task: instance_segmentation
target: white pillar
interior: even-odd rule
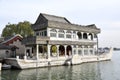
[[[91,55],[90,52],[90,46],[88,46],[88,55],[90,56]]]
[[[47,44],[47,47],[48,59],[50,59],[50,49],[51,45]]]
[[[95,49],[93,45],[93,55],[95,55]]]
[[[57,45],[57,56],[59,59],[59,45]]]
[[[47,36],[50,37],[50,28],[47,28]]]
[[[87,41],[89,38],[89,33],[87,33]]]
[[[92,33],[93,39],[94,41],[94,33]]]
[[[82,56],[84,56],[84,46],[82,46]]]
[[[76,45],[76,53],[78,56],[78,45]]]
[[[73,31],[71,31],[71,38],[73,41]]]
[[[59,35],[59,31],[60,30],[56,29],[57,33],[56,34],[56,38],[59,38],[58,33]]]
[[[72,54],[71,54],[73,57],[74,53],[73,47],[75,46],[71,45],[72,50]]]
[[[81,37],[82,40],[83,38],[83,32],[81,32],[82,39]]]
[[[78,41],[78,34],[77,36],[78,31],[76,31],[76,38]]]
[[[26,48],[25,46],[24,56],[26,56]]]
[[[39,45],[37,43],[36,48],[36,55],[37,61],[39,58],[38,56],[39,52]]]
[[[65,51],[65,57],[67,57],[67,49],[66,51],[67,45],[64,45]]]
[[[19,56],[16,56],[16,59],[19,59]]]
[[[27,56],[26,52],[26,48],[25,46],[24,56],[24,60],[28,59],[27,58],[27,57],[26,54]]]
[[[66,39],[66,30],[64,30],[64,39]]]

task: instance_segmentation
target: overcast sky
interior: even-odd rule
[[[120,47],[120,0],[0,0],[0,34],[1,34],[3,29],[8,22],[9,22],[12,24],[16,24],[21,21],[25,21],[26,20],[32,22],[30,23],[34,23],[40,13],[45,13],[54,15],[61,16],[65,17],[72,23],[83,25],[96,24],[97,27],[101,29],[101,33],[99,35],[99,45],[103,47],[107,46],[110,47]]]

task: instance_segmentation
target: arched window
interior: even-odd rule
[[[49,52],[51,52],[51,56],[57,56],[57,49],[56,45],[52,45],[51,47],[51,51]]]
[[[66,49],[68,57],[70,55],[72,55],[72,48],[69,44]]]
[[[89,33],[88,38],[91,40],[93,40],[93,36],[92,33]]]
[[[79,39],[82,39],[82,35],[81,32],[78,32],[77,34]]]
[[[84,33],[83,35],[83,39],[87,39],[88,38],[87,33]]]
[[[52,37],[56,37],[57,32],[56,29],[51,29],[50,32],[50,36]]]
[[[65,49],[63,45],[60,45],[59,48],[59,54],[60,56],[64,56],[65,54]]]

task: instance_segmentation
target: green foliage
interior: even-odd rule
[[[2,32],[2,36],[5,37],[14,35],[19,34],[23,36],[24,37],[30,36],[33,35],[33,30],[31,28],[31,23],[27,21],[23,21],[25,22],[20,22],[17,24],[12,24],[8,23],[5,27]]]
[[[52,52],[55,53],[57,52],[57,48],[54,44],[52,47]]]

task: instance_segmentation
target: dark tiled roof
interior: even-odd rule
[[[7,50],[15,49],[19,49],[19,48],[13,45],[7,46],[9,45],[0,44],[0,49],[9,49]]]
[[[35,24],[32,25],[33,30],[37,31],[38,30],[43,29],[48,27],[53,28],[64,29],[69,30],[67,29],[80,31],[86,32],[99,33],[100,33],[100,29],[95,26],[97,25],[93,24],[87,25],[83,25],[73,24],[68,21],[65,17],[61,17],[47,14],[43,14],[41,13],[38,18]]]
[[[53,28],[63,29],[70,30],[75,30],[85,32],[87,32],[94,33],[92,32],[96,33],[100,33],[100,29],[96,27],[96,25],[95,24],[87,25],[88,26],[84,25],[70,24],[62,23],[51,21],[48,22],[48,27]]]
[[[0,49],[9,49],[9,50],[13,47],[5,45],[1,44],[0,45]]]
[[[9,45],[9,43],[14,43],[12,42],[18,39],[21,40],[23,37],[21,35],[17,34],[13,36],[9,36],[3,39],[5,40],[1,43],[4,44]]]
[[[41,13],[41,15],[42,15],[49,21],[53,21],[65,23],[71,23],[64,17],[63,17],[52,15]]]

